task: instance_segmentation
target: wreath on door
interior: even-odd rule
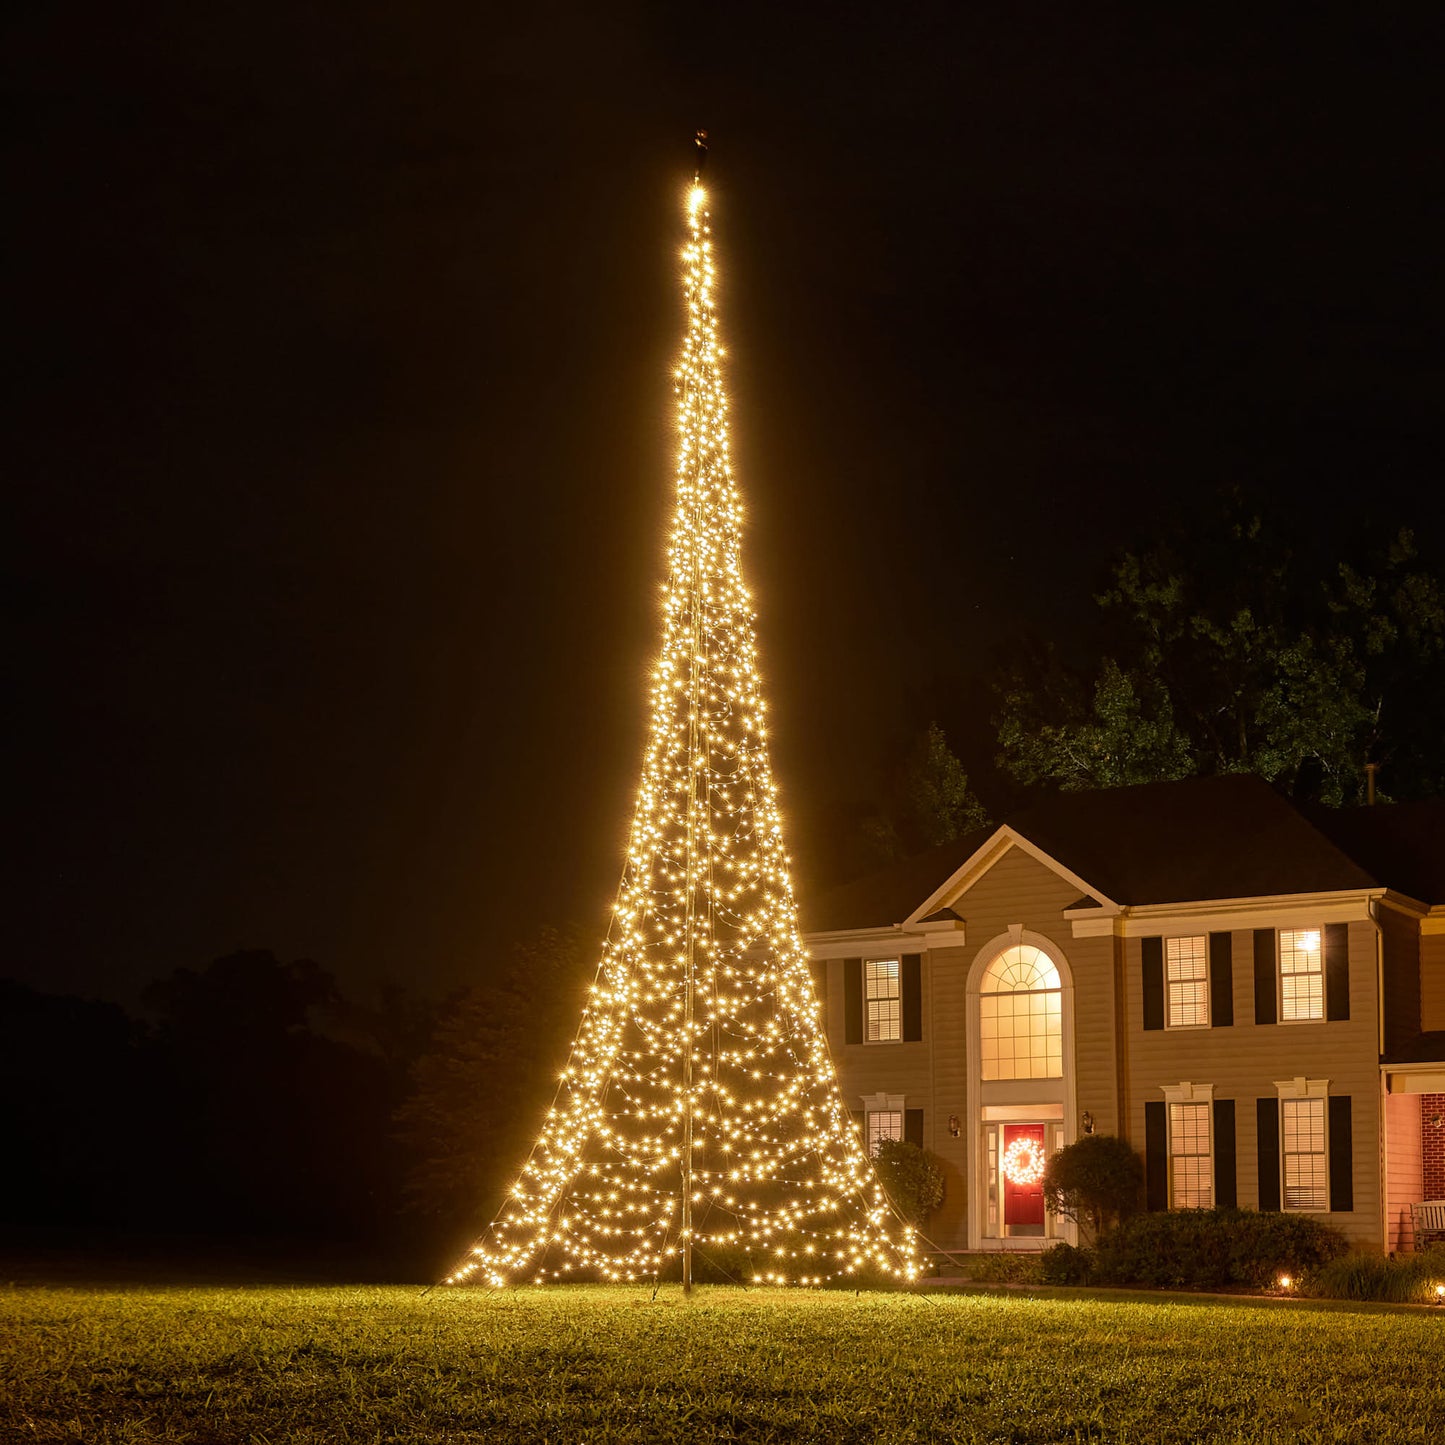
[[[1042,1181],[1045,1167],[1044,1149],[1041,1142],[1028,1136],[1016,1138],[1003,1154],[1002,1169],[1007,1180],[1017,1186],[1035,1185]]]

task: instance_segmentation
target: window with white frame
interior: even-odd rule
[[[1283,1209],[1297,1211],[1325,1211],[1328,1207],[1328,1165],[1326,1127],[1326,1099],[1314,1098],[1281,1098],[1281,1142],[1283,1185]]]
[[[866,1041],[871,1042],[896,1041],[901,1038],[901,1008],[900,963],[898,959],[866,960],[864,966],[866,1025]]]
[[[1209,1021],[1208,1004],[1208,935],[1165,939],[1165,952],[1168,1028],[1208,1026]]]
[[[862,1126],[863,1141],[870,1157],[876,1157],[880,1146],[886,1139],[903,1140],[905,1127],[905,1095],[879,1092],[874,1094],[862,1096],[863,1113]]]
[[[1213,1171],[1211,1129],[1211,1102],[1169,1102],[1168,1109],[1170,1208],[1211,1208],[1213,1201]]]
[[[1279,931],[1280,1017],[1286,1021],[1318,1020],[1324,1018],[1324,965],[1321,928],[1283,929]]]
[[[868,1111],[866,1118],[867,1123],[866,1140],[869,1157],[877,1157],[880,1146],[885,1140],[903,1141],[904,1133],[904,1119],[902,1110],[887,1109]]]
[[[985,1080],[1052,1078],[1062,1077],[1062,999],[1060,974],[1055,964],[1041,949],[1029,944],[1017,944],[1002,951],[987,968],[980,986],[980,1022],[981,1078]]]

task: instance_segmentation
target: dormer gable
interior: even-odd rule
[[[1114,917],[1119,911],[1118,904],[1012,826],[1004,823],[995,829],[955,871],[930,893],[903,921],[904,928],[916,926],[945,907],[960,915],[966,912],[965,895],[1013,850],[1019,850],[1066,882],[1097,910],[1100,917]]]

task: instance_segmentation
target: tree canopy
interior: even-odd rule
[[[1020,783],[1082,790],[1206,774],[1252,771],[1297,796],[1339,806],[1364,801],[1368,764],[1378,765],[1384,795],[1403,799],[1436,795],[1445,789],[1445,742],[1438,721],[1445,707],[1445,585],[1405,529],[1368,562],[1310,563],[1260,520],[1235,508],[1221,526],[1120,557],[1107,589],[1095,598],[1113,635],[1111,646],[1092,667],[1069,667],[1050,649],[1035,649],[1012,662],[1001,675],[996,722],[1000,765]]]
[[[459,1241],[476,1236],[493,1215],[538,1130],[582,1010],[589,965],[577,933],[545,927],[532,942],[514,948],[510,967],[500,983],[478,986],[454,996],[441,1011],[429,1046],[413,1066],[411,1093],[395,1115],[400,1137],[412,1161],[406,1191],[411,1209],[434,1218]]]

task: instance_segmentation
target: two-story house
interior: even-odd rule
[[[940,1156],[947,1170],[946,1200],[926,1231],[944,1249],[1040,1248],[1073,1228],[1044,1212],[1039,1175],[1048,1153],[1090,1131],[1123,1135],[1145,1156],[1148,1208],[1224,1205],[1312,1212],[1338,1226],[1360,1247],[1408,1248],[1411,1203],[1445,1196],[1445,801],[1333,812],[1297,806],[1254,777],[1231,776],[1058,796],[1007,821],[820,897],[804,922],[842,1088],[872,1149],[884,1137],[909,1138]]]

